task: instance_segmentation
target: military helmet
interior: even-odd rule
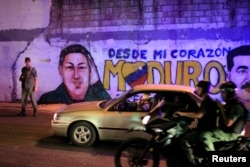
[[[227,97],[230,98],[234,97],[236,92],[236,89],[237,87],[235,83],[231,81],[227,81],[229,82],[225,82],[220,85],[220,90],[223,94],[225,92],[227,93]]]
[[[234,85],[236,84],[231,81],[227,81],[229,82],[225,82],[220,85],[220,88],[221,92],[226,92],[230,93],[235,92],[235,91],[237,87],[238,86]]]

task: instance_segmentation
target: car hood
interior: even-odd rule
[[[89,111],[98,110],[102,109],[100,107],[100,103],[103,101],[94,101],[90,102],[84,102],[71,104],[66,107],[63,111],[65,112],[69,112],[84,111]]]

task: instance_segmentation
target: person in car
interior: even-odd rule
[[[222,99],[226,102],[225,106],[224,106],[219,103],[220,111],[220,115],[219,128],[215,129],[215,130],[203,132],[201,135],[201,140],[204,145],[206,151],[213,151],[215,150],[214,146],[214,142],[221,141],[231,141],[237,139],[240,134],[244,128],[247,120],[248,112],[243,103],[239,101],[239,100],[236,94],[236,90],[234,90],[238,87],[231,81],[223,83],[220,87],[220,90]]]
[[[195,93],[202,98],[202,100],[199,111],[197,112],[182,112],[178,111],[174,113],[174,116],[182,116],[191,118],[196,119],[198,119],[198,123],[196,128],[194,129],[189,133],[183,137],[181,141],[181,145],[184,151],[187,158],[191,164],[197,164],[195,157],[193,154],[193,145],[199,142],[199,136],[202,132],[212,130],[216,128],[217,126],[217,110],[219,109],[215,101],[208,95],[210,87],[210,83],[211,82],[202,80],[203,81],[199,81],[196,87]]]
[[[137,101],[137,111],[150,111],[150,110],[152,106],[151,98],[149,93],[143,93],[142,97]]]

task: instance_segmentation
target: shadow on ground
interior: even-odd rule
[[[50,137],[43,138],[37,141],[37,142],[36,146],[38,147],[50,149],[56,149],[58,150],[69,151],[84,152],[89,153],[93,155],[114,155],[115,152],[121,143],[122,142],[114,141],[99,141],[95,142],[93,146],[87,148],[73,145],[67,138],[58,136],[48,136]]]

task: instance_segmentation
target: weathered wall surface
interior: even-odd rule
[[[33,0],[10,0],[6,1],[4,0],[0,0],[1,5],[0,6],[0,77],[0,86],[1,90],[0,97],[0,101],[11,101],[21,97],[16,97],[17,86],[20,86],[17,80],[17,71],[20,71],[19,67],[16,67],[16,62],[24,60],[22,55],[25,51],[31,49],[27,47],[34,39],[40,35],[49,24],[50,16],[50,10],[51,4],[50,0],[37,1]]]
[[[241,45],[250,44],[250,2],[246,0],[214,0],[210,1],[200,0],[118,0],[54,0],[50,1],[34,0],[13,0],[1,3],[0,49],[1,53],[0,70],[1,81],[0,86],[3,91],[0,96],[0,101],[9,101],[20,99],[20,84],[17,80],[25,57],[31,57],[33,65],[37,68],[39,79],[37,98],[47,91],[53,90],[62,82],[58,70],[58,57],[61,50],[70,44],[77,43],[84,45],[92,54],[104,87],[109,93],[113,97],[138,83],[157,83],[189,85],[193,86],[201,79],[210,80],[214,86],[227,79],[227,72],[226,55],[231,49]],[[147,76],[142,78],[135,76]]]

